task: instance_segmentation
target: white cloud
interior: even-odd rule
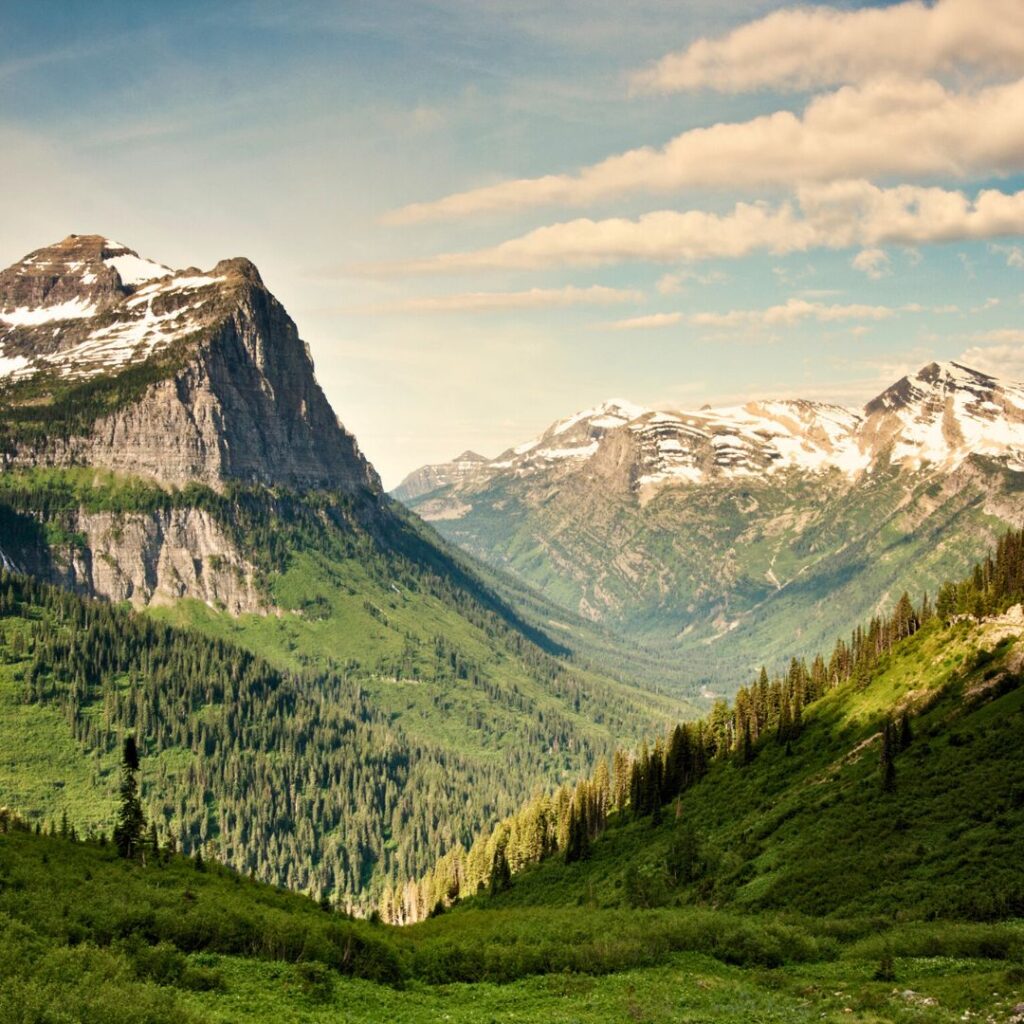
[[[739,202],[724,215],[697,210],[652,212],[636,218],[577,219],[542,227],[487,249],[441,254],[421,260],[362,266],[367,273],[422,273],[501,268],[534,269],[561,266],[591,266],[632,261],[667,263],[743,257],[758,250],[778,255],[815,249],[874,248],[884,244],[915,245],[932,242],[983,239],[1024,233],[1024,192],[980,191],[973,199],[959,191],[909,185],[882,188],[862,179],[799,187],[794,199],[775,204]]]
[[[974,334],[971,339],[977,342],[1009,344],[1024,344],[1024,329],[1016,328],[998,328]]]
[[[701,272],[691,268],[686,268],[679,271],[663,274],[656,283],[657,292],[664,295],[675,294],[684,290],[687,284],[693,283],[704,287],[725,283],[729,278],[724,272],[716,270]]]
[[[992,245],[991,250],[1004,256],[1008,267],[1024,269],[1024,249],[1016,245],[1011,246],[997,245]]]
[[[357,311],[369,314],[408,313],[445,313],[478,312],[497,310],[562,307],[580,305],[605,305],[643,301],[644,294],[639,290],[613,288],[595,285],[587,287],[537,288],[514,292],[472,292],[438,296],[417,297],[389,304],[378,304],[364,307]]]
[[[859,304],[831,305],[791,297],[786,303],[762,309],[732,310],[724,313],[704,312],[691,315],[689,319],[693,325],[718,328],[790,326],[808,319],[826,323],[848,320],[884,320],[896,315],[900,310],[885,306],[875,306]]]
[[[737,92],[767,88],[796,90],[860,81],[888,72],[927,76],[967,68],[986,74],[1017,73],[1024,62],[1024,5],[1018,0],[939,0],[931,6],[915,1],[848,11],[822,6],[779,10],[714,39],[701,38],[682,51],[670,54],[631,78],[634,91],[666,93],[702,89]]]
[[[958,358],[959,362],[995,376],[1010,378],[1016,380],[1024,380],[1024,329],[1008,328],[982,332],[973,336],[973,340],[978,343],[966,349]]]
[[[687,188],[727,189],[742,186],[791,186],[795,183],[896,175],[910,178],[1006,174],[1024,168],[1024,80],[958,93],[935,81],[889,77],[812,99],[801,116],[784,110],[738,123],[722,123],[681,133],[661,148],[645,147],[615,155],[572,174],[556,174],[504,182],[397,209],[384,217],[387,223],[406,224],[438,219],[466,217],[505,209],[552,204],[580,206],[635,192],[665,193]]]
[[[676,325],[682,321],[684,315],[679,312],[669,312],[644,315],[612,322],[601,326],[608,330],[635,330],[659,328]]]
[[[855,269],[862,272],[872,280],[878,280],[890,273],[890,258],[884,250],[877,248],[862,249],[851,259],[851,266]]]

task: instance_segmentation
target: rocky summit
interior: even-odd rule
[[[60,243],[35,251],[0,274],[0,399],[6,436],[4,466],[89,465],[145,476],[168,485],[199,481],[218,488],[231,480],[303,489],[330,488],[352,493],[380,493],[379,479],[350,434],[340,424],[315,379],[311,357],[290,317],[264,284],[255,266],[246,259],[226,259],[208,271],[171,269],[101,235],[70,235]]]

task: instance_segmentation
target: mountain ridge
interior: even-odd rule
[[[993,543],[1000,529],[1024,519],[1024,387],[954,363],[932,363],[896,382],[859,412],[804,400],[767,401],[693,412],[659,412],[614,399],[557,421],[539,436],[453,478],[435,466],[438,488],[409,498],[416,488],[393,491],[453,543],[538,590],[555,604],[678,659],[692,687],[734,685],[764,660],[779,664],[826,641],[841,626],[840,609],[863,618],[907,588],[917,593],[965,570],[978,544]]]
[[[987,454],[1010,459],[1016,467],[1024,468],[1024,386],[950,361],[933,362],[895,382],[859,410],[809,399],[752,400],[740,405],[684,410],[646,408],[615,398],[555,421],[534,440],[513,446],[492,459],[458,460],[421,467],[406,476],[391,493],[401,501],[415,501],[431,493],[424,488],[436,479],[435,489],[452,485],[472,486],[507,472],[524,474],[559,461],[586,462],[598,453],[601,441],[613,430],[628,427],[636,436],[636,467],[631,478],[632,490],[649,496],[660,486],[706,483],[715,475],[737,478],[792,469],[823,473],[835,468],[851,477],[870,470],[888,453],[892,462],[933,462],[951,470],[979,448]],[[964,412],[976,422],[993,423],[996,409],[1017,429],[993,440],[974,430],[966,437],[962,425]],[[933,441],[946,442],[946,448],[926,447],[928,427],[934,427],[935,418],[946,419],[958,412]],[[963,393],[974,398],[949,411],[945,406]],[[918,414],[908,419],[900,413],[908,408]],[[901,440],[906,450],[891,454]],[[922,450],[916,455],[913,441],[917,440]]]

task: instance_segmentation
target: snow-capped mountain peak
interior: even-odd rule
[[[526,477],[573,474],[610,449],[611,435],[628,437],[631,448],[629,480],[631,489],[645,499],[664,487],[702,485],[721,480],[763,477],[784,472],[842,474],[852,480],[885,464],[914,471],[930,467],[949,472],[974,454],[1000,460],[1011,469],[1024,470],[1024,385],[1002,380],[955,362],[936,362],[902,378],[858,411],[832,404],[796,399],[754,401],[741,405],[685,411],[658,411],[614,398],[554,422],[543,434],[490,460],[449,472],[442,466],[431,467],[433,480],[443,478],[461,493],[485,485],[496,476]],[[413,487],[417,494],[400,492],[409,501],[426,492]],[[616,447],[616,465],[625,458]]]
[[[160,263],[140,257],[133,249],[99,235],[70,235],[59,243],[37,250],[0,274],[0,378],[16,379],[42,372],[75,379],[94,376],[144,360],[179,339],[204,329],[216,316],[217,286],[229,279],[226,273],[203,274],[194,270],[174,271]]]
[[[916,373],[903,377],[865,407],[866,419],[861,438],[862,447],[874,458],[887,458],[892,463],[920,469],[924,464],[953,468],[972,454],[1000,458],[1015,468],[1024,468],[1024,385],[999,379],[954,362],[929,363]]]

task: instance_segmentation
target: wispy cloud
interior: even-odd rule
[[[736,93],[765,88],[798,90],[861,81],[889,71],[927,76],[964,68],[985,74],[1018,73],[1024,61],[1024,6],[1017,0],[939,0],[931,6],[912,0],[886,7],[844,11],[824,6],[778,10],[717,38],[702,37],[683,50],[668,55],[631,77],[633,91],[662,93],[706,89]]]
[[[810,100],[802,115],[783,110],[738,123],[722,123],[681,133],[661,148],[645,147],[624,152],[570,174],[556,174],[508,181],[402,207],[385,216],[386,223],[407,224],[438,219],[461,218],[503,210],[551,204],[578,206],[639,192],[662,193],[693,187],[723,189],[745,186],[789,186],[801,182],[898,175],[913,178],[938,175],[1003,174],[1024,168],[1024,80],[963,92],[951,91],[937,81],[889,77]]]
[[[978,333],[972,336],[974,343],[962,353],[958,360],[965,364],[996,376],[1002,376],[1017,380],[1024,380],[1024,330],[1017,328],[1001,328]]]
[[[1003,245],[992,245],[991,250],[1004,256],[1007,266],[1013,268],[1024,269],[1024,248],[1016,245],[1009,246]]]
[[[851,266],[873,280],[878,280],[890,273],[890,258],[884,250],[877,248],[862,249],[851,259]]]
[[[679,312],[669,312],[644,315],[620,320],[601,325],[606,330],[642,330],[662,328],[679,324],[683,319],[683,314]]]
[[[712,270],[704,272],[691,268],[684,269],[662,275],[657,281],[656,286],[658,293],[666,295],[673,294],[683,291],[690,284],[695,284],[704,287],[721,284],[729,280],[728,275],[718,270]]]
[[[719,328],[790,326],[809,319],[824,323],[848,320],[884,320],[896,315],[902,310],[893,307],[861,304],[827,304],[792,298],[785,303],[761,309],[740,309],[723,312],[702,312],[691,315],[689,319],[694,325]]]
[[[457,313],[520,309],[536,309],[585,305],[605,305],[641,302],[645,296],[642,291],[594,285],[586,287],[538,288],[512,292],[468,292],[448,295],[411,298],[392,303],[370,305],[358,308],[355,312],[375,315],[399,313]]]
[[[883,188],[863,179],[801,186],[794,199],[775,204],[739,202],[724,215],[699,210],[650,212],[637,218],[577,219],[542,227],[491,247],[472,251],[445,253],[424,259],[366,266],[360,269],[373,274],[446,272],[473,269],[521,268],[532,269],[561,266],[589,266],[633,261],[670,262],[741,258],[759,250],[782,254],[824,248],[877,247],[882,244],[915,245],[930,242],[982,239],[1024,233],[1024,192],[1008,193],[990,189],[979,192],[973,199],[961,191],[911,185]]]

